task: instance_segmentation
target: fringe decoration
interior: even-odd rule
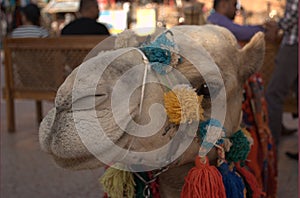
[[[222,176],[222,180],[225,188],[226,196],[228,198],[244,198],[245,188],[245,186],[242,179],[235,171],[235,170],[230,171],[228,164],[224,162],[218,168]]]
[[[193,121],[203,120],[204,119],[203,115],[204,111],[201,105],[202,100],[204,96],[198,96],[194,89],[190,87],[187,85],[178,85],[173,88],[172,91],[170,91],[164,94],[164,101],[167,114],[169,118],[169,121],[176,124],[185,123],[187,122],[190,123]]]
[[[259,185],[254,175],[248,170],[244,167],[241,167],[237,162],[236,167],[237,171],[241,174],[245,182],[246,183],[248,184],[251,190],[251,194],[250,192],[249,194],[247,190],[247,197],[258,198],[265,194],[259,186]]]
[[[108,168],[100,179],[100,182],[103,186],[104,191],[106,192],[109,197],[114,198],[125,198],[123,197],[130,198],[134,198],[135,196],[135,183],[134,178],[131,172],[121,170],[110,167],[111,168]]]
[[[193,197],[202,198],[225,198],[226,196],[225,190],[224,186],[222,182],[222,177],[221,175],[215,166],[211,166],[209,165],[209,161],[207,157],[203,158],[206,162],[202,162],[200,156],[196,156],[195,163],[196,167],[193,167],[185,178],[185,183],[182,190],[181,194],[181,198],[195,198]]]

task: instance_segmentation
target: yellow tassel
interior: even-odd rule
[[[109,197],[114,198],[125,198],[123,197],[129,198],[133,198],[135,194],[135,185],[133,174],[130,172],[117,169],[110,167],[105,172],[100,179],[100,182],[103,186],[104,191],[108,194]]]
[[[203,114],[204,111],[201,105],[202,100],[204,96],[198,96],[194,89],[188,86],[180,85],[181,86],[176,86],[170,91],[164,94],[164,101],[167,114],[169,118],[169,121],[176,124],[185,123],[187,122],[190,123],[193,121],[202,120],[204,119]]]

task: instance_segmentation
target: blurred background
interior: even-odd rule
[[[103,197],[103,191],[97,179],[103,174],[104,168],[91,170],[75,171],[66,170],[56,166],[50,157],[41,151],[38,140],[38,126],[35,113],[35,104],[33,100],[22,99],[15,102],[16,116],[16,133],[8,133],[6,112],[7,104],[3,95],[2,89],[5,85],[5,77],[4,72],[6,68],[3,61],[4,55],[2,40],[21,24],[20,8],[32,2],[36,3],[41,8],[42,24],[49,32],[51,37],[60,37],[62,28],[76,18],[79,6],[79,0],[0,0],[1,8],[0,40],[1,58],[0,64],[1,68],[1,90],[0,94],[1,102],[1,165],[1,198],[33,198],[37,197],[50,198],[86,198]],[[111,35],[117,34],[128,28],[150,28],[148,34],[157,27],[164,27],[169,28],[175,25],[184,24],[203,25],[212,10],[213,0],[133,0],[129,1],[121,0],[98,0],[99,14],[98,21],[105,24]],[[298,132],[291,135],[282,137],[281,144],[278,150],[278,198],[298,198],[298,161],[291,159],[285,155],[285,151],[298,151]],[[238,13],[234,19],[237,24],[262,24],[270,20],[276,21],[283,16],[286,0],[238,0]],[[286,128],[298,129],[298,118],[294,118],[290,113],[284,113],[283,122]],[[276,52],[280,43],[278,41],[275,47],[270,42],[266,51],[270,55],[265,64],[273,65]],[[44,114],[53,107],[53,101],[46,101],[42,103]],[[262,75],[271,76],[269,72]],[[296,112],[298,109],[293,108]]]
[[[135,28],[163,26],[168,28],[180,24],[204,24],[211,11],[213,2],[212,0],[136,0],[127,1],[123,0],[97,0],[100,11],[98,21],[106,24],[111,34],[116,34],[127,28]],[[59,36],[62,28],[76,17],[76,13],[79,7],[79,0],[32,0],[41,8],[42,16],[43,26],[47,28],[52,36]],[[285,4],[285,0],[238,0],[238,6],[239,10],[234,22],[241,24],[262,24],[267,20],[272,19],[276,20],[283,15]],[[19,9],[29,3],[29,0],[1,0],[1,37],[12,31],[15,27],[19,26],[21,22]]]

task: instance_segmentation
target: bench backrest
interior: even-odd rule
[[[89,52],[99,43],[104,40],[108,36],[64,36],[66,37],[48,38],[4,38],[5,64],[5,71],[6,83],[5,94],[9,94],[12,98],[25,98],[41,100],[54,98],[57,90],[66,77],[73,69],[81,64]],[[112,46],[107,46],[109,50]]]

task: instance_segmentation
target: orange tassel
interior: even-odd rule
[[[205,158],[205,162],[202,162],[200,157],[198,155],[195,160],[195,163],[196,167],[193,167],[185,178],[185,183],[182,190],[181,194],[181,198],[226,198],[226,195],[224,186],[222,181],[222,177],[221,175],[215,166],[211,166],[209,165],[209,161],[207,157]]]

